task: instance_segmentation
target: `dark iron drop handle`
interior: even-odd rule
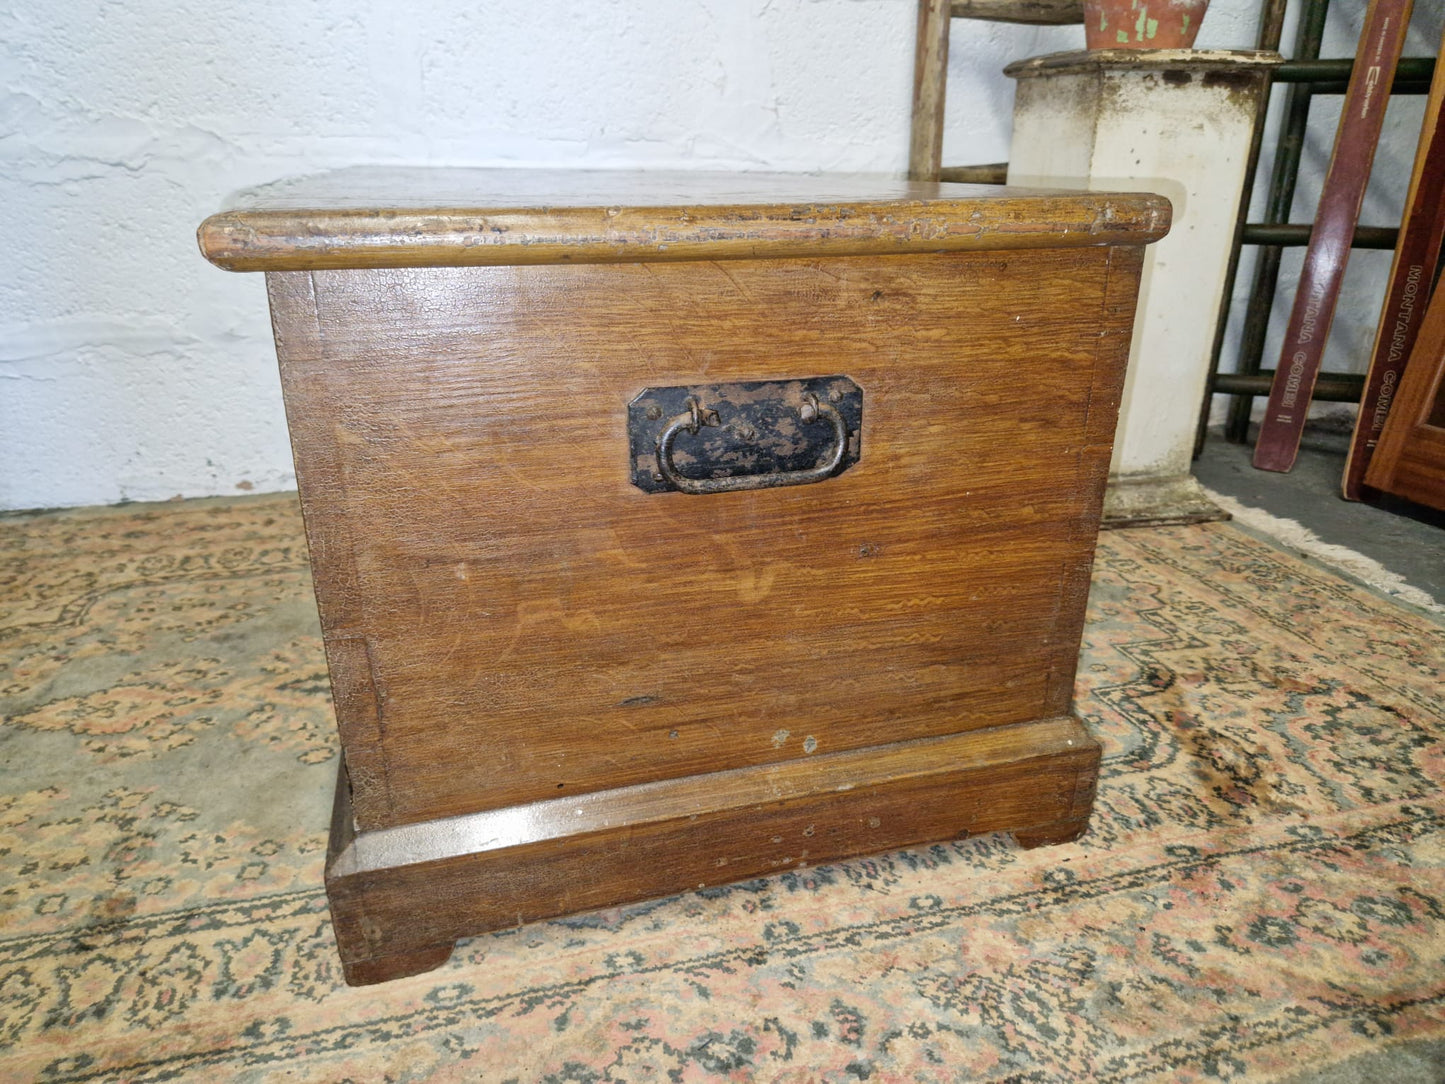
[[[718,412],[706,408],[694,397],[687,398],[688,411],[672,418],[657,439],[657,468],[666,481],[680,492],[697,495],[808,484],[824,480],[837,472],[845,457],[848,441],[847,423],[836,409],[809,392],[799,410],[799,417],[806,424],[825,420],[833,430],[832,448],[825,461],[809,469],[714,478],[689,478],[680,473],[673,460],[673,443],[682,430],[695,435],[700,428],[720,426]]]

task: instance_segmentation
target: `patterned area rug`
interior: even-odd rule
[[[1445,1036],[1445,709],[1440,688],[1445,639],[1437,625],[1222,524],[1106,533],[1101,542],[1077,695],[1084,720],[1107,750],[1093,830],[1078,843],[1024,853],[1002,835],[955,841],[475,938],[432,974],[360,990],[342,986],[320,881],[336,756],[324,666],[294,500],[272,496],[0,518],[0,1079],[9,1080],[1017,1081],[1274,1080],[1388,1046]]]

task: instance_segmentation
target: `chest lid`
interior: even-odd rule
[[[204,221],[197,234],[205,258],[230,271],[258,271],[622,262],[899,254],[972,250],[1145,244],[1165,235],[1172,211],[1165,197],[1144,193],[1058,192],[901,180],[879,175],[357,167],[279,182],[240,193],[228,208]]]

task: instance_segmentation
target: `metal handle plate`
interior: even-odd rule
[[[677,492],[700,495],[818,483],[841,473],[858,460],[861,440],[862,390],[845,376],[798,380],[647,389],[629,405],[629,441],[633,464],[633,484],[649,492]]]

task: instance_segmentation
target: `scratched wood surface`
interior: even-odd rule
[[[1142,249],[1099,247],[874,258],[290,272],[268,274],[285,394],[357,824],[366,830],[593,791],[1060,715],[1067,711]],[[861,460],[844,474],[812,486],[701,497],[644,493],[629,484],[626,403],[647,386],[805,377],[846,373],[865,390]]]
[[[826,175],[357,167],[280,182],[239,194],[232,206],[206,220],[197,231],[201,249],[209,260],[230,270],[254,271],[716,259],[881,254],[1144,243],[1165,233],[1171,209],[1164,197],[1138,193],[1025,192],[986,186],[906,181],[875,175]]]
[[[1011,828],[1023,847],[1070,841],[1084,832],[1095,793],[1100,747],[1073,717],[1060,717],[862,752],[826,754],[810,759],[607,791],[581,800],[553,800],[515,809],[356,835],[346,786],[340,785],[329,850],[327,889],[346,980],[355,986],[434,969],[448,958],[455,940],[475,933],[909,845]]]

